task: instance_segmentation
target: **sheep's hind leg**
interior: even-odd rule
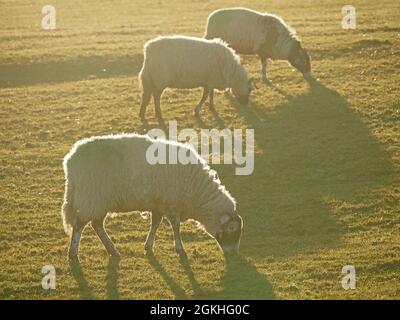
[[[202,107],[206,100],[209,95],[209,89],[205,88],[204,88],[202,97],[201,98],[198,104],[195,109],[195,115],[197,115],[199,114]]]
[[[146,109],[148,104],[149,104],[151,97],[152,91],[147,88],[143,88],[142,98],[139,115],[140,118],[143,119],[145,118]]]
[[[69,249],[68,256],[71,261],[75,262],[79,262],[78,254],[79,252],[79,247],[82,233],[86,225],[87,224],[82,222],[78,220],[77,220],[73,227],[72,232]]]
[[[148,254],[152,254],[153,250],[153,247],[157,230],[162,220],[162,216],[163,215],[152,212],[151,217],[151,226],[145,242],[145,253]]]
[[[185,250],[181,239],[180,230],[180,220],[179,216],[174,216],[168,216],[168,219],[171,225],[173,231],[174,241],[174,246],[177,253],[181,254],[185,254]]]
[[[154,102],[155,106],[155,112],[156,116],[158,119],[162,119],[161,109],[160,107],[161,101],[161,97],[163,90],[155,90],[153,93]]]
[[[120,255],[116,248],[115,247],[112,241],[109,237],[104,227],[104,219],[101,219],[97,220],[93,220],[91,224],[93,228],[103,244],[106,249],[108,254],[113,257],[118,258]]]

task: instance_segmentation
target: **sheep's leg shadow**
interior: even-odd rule
[[[205,295],[202,289],[198,283],[195,277],[189,261],[186,254],[182,254],[178,257],[180,258],[180,262],[189,280],[193,290],[194,294],[197,297]]]
[[[69,264],[70,264],[70,266],[71,272],[74,278],[78,285],[80,296],[80,298],[86,300],[90,300],[95,299],[90,288],[89,287],[81,267],[80,262],[75,260],[71,260]]]
[[[188,299],[188,298],[185,292],[168,274],[158,260],[154,255],[148,255],[147,258],[151,266],[160,274],[163,279],[167,284],[168,285],[175,296],[176,299]]]
[[[118,281],[119,259],[110,256],[107,268],[107,276],[106,293],[107,299],[114,300],[119,299]]]
[[[286,92],[279,88],[279,86],[271,82],[269,85],[270,85],[270,87],[276,91],[287,99],[289,100],[289,99],[293,98],[293,96],[289,94],[286,93]]]
[[[216,294],[216,296],[210,298],[225,299],[253,299],[274,300],[275,296],[272,285],[268,280],[265,275],[260,273],[255,266],[249,263],[246,259],[239,255],[233,255],[226,259],[226,266],[225,273],[222,278],[223,291]]]
[[[226,94],[227,99],[228,99],[233,107],[237,110],[239,114],[247,119],[247,122],[251,123],[253,126],[256,125],[262,125],[265,121],[265,116],[262,115],[264,114],[258,114],[261,113],[257,110],[251,102],[249,106],[244,106],[238,103],[234,97],[228,94]]]
[[[225,128],[225,124],[223,120],[219,115],[215,108],[211,109],[210,110],[217,123],[220,129],[221,128]]]

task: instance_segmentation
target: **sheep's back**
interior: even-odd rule
[[[98,137],[83,143],[78,143],[66,158],[65,166],[68,183],[74,187],[74,205],[79,211],[82,219],[90,220],[99,215],[109,212],[123,212],[137,210],[158,210],[163,213],[187,211],[194,203],[198,197],[197,180],[205,175],[203,164],[197,153],[193,154],[200,161],[196,164],[183,165],[179,163],[175,164],[149,164],[146,153],[153,140],[140,136],[126,136],[118,138],[108,137]],[[169,142],[159,142],[169,148]],[[179,148],[187,148],[184,146],[179,144]]]
[[[147,68],[156,80],[158,87],[187,88],[191,88],[208,85],[210,80],[214,80],[223,60],[233,56],[230,50],[224,45],[217,41],[210,41],[203,39],[187,37],[163,37],[154,40],[148,43],[145,50]]]
[[[262,19],[263,15],[255,11],[242,8],[233,8],[229,9],[223,9],[215,11],[209,16],[205,36],[207,39],[220,38],[228,43],[237,53],[244,54],[251,54],[256,53],[259,36],[265,31],[261,29],[260,19]]]

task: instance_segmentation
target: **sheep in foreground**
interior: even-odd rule
[[[252,87],[252,82],[235,52],[219,39],[209,40],[199,38],[180,36],[171,36],[167,37],[159,37],[146,43],[144,47],[144,64],[138,76],[142,91],[140,114],[141,119],[145,117],[146,108],[152,96],[154,100],[156,116],[161,119],[160,101],[162,93],[165,88],[182,88],[187,89],[200,87],[204,88],[202,97],[195,109],[195,114],[199,113],[204,102],[209,98],[210,109],[214,110],[214,89],[223,90],[230,87],[233,93],[241,104],[247,104]]]
[[[278,60],[287,60],[307,78],[312,76],[311,71],[310,57],[307,52],[302,46],[294,30],[290,27],[279,17],[271,14],[258,12],[253,10],[242,8],[227,8],[212,12],[208,18],[205,35],[206,39],[220,38],[225,41],[239,54],[255,54],[259,56],[262,65],[261,74],[263,82],[268,82],[267,71],[267,59]]]
[[[145,251],[151,254],[157,229],[164,215],[168,219],[172,227],[176,252],[184,253],[180,235],[180,222],[192,219],[210,235],[216,239],[219,245],[225,253],[238,251],[242,228],[242,219],[236,212],[236,205],[233,198],[221,183],[216,174],[191,147],[175,142],[151,139],[150,137],[133,134],[93,137],[78,141],[64,159],[63,163],[66,180],[64,202],[62,208],[62,217],[65,230],[71,237],[69,256],[70,260],[77,260],[81,235],[86,225],[90,222],[110,256],[120,256],[104,228],[104,220],[109,212],[151,211],[151,227],[145,243]],[[189,164],[152,164],[148,161],[151,148],[164,148],[175,149],[179,154],[184,153],[192,159]]]

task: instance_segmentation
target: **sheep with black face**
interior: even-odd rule
[[[208,39],[219,38],[225,41],[239,54],[255,54],[259,56],[262,65],[261,74],[262,80],[268,82],[267,69],[267,60],[287,60],[291,65],[297,69],[307,78],[312,76],[311,69],[310,57],[307,52],[302,46],[300,41],[297,36],[295,30],[286,24],[283,19],[273,14],[263,13],[244,8],[228,8],[217,10],[209,15],[204,38]]]

